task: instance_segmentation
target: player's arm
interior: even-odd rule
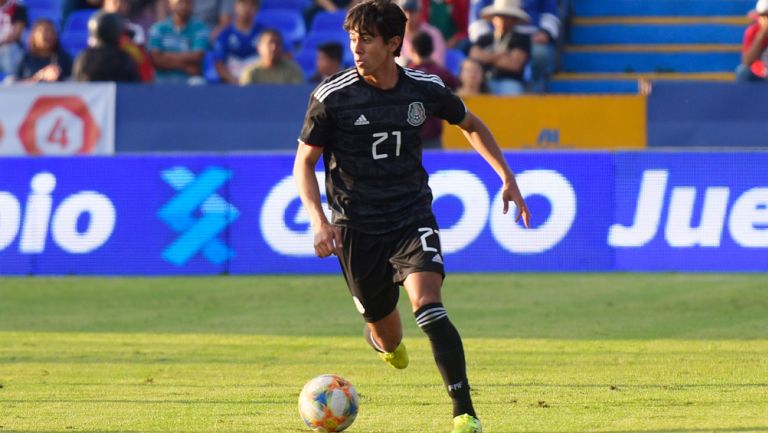
[[[322,209],[320,190],[315,172],[316,165],[323,152],[323,148],[309,145],[300,142],[295,160],[293,172],[298,188],[301,200],[309,215],[314,235],[314,246],[317,257],[326,257],[332,254],[337,254],[342,245],[340,230],[329,222]]]
[[[504,205],[503,212],[507,214],[510,200],[517,206],[516,222],[522,218],[525,228],[529,227],[530,213],[519,189],[514,174],[508,165],[495,139],[484,122],[468,110],[465,117],[458,125],[471,145],[491,166],[503,181],[502,197]]]

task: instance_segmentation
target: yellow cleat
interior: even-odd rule
[[[451,433],[482,433],[482,427],[480,421],[476,418],[468,414],[463,414],[454,418],[454,427]]]
[[[380,358],[391,366],[397,369],[404,369],[408,366],[409,362],[409,357],[405,346],[403,342],[400,343],[393,352],[387,352],[379,353]]]

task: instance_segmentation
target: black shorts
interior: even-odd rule
[[[342,227],[343,250],[339,260],[348,286],[358,310],[367,322],[375,322],[385,317],[396,308],[399,295],[399,287],[410,273],[427,271],[436,272],[445,277],[443,259],[437,223],[434,216],[391,232],[380,234],[368,234],[350,228]]]

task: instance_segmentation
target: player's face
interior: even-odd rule
[[[400,37],[393,37],[387,42],[384,41],[381,35],[373,35],[369,33],[358,33],[355,31],[350,31],[350,47],[354,55],[355,66],[360,74],[364,76],[369,75],[373,75],[387,66],[390,62],[394,62],[394,52],[399,44]]]

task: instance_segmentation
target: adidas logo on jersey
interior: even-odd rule
[[[432,261],[437,263],[444,264],[443,260],[440,254],[436,254],[433,258]]]
[[[363,113],[361,114],[354,123],[355,126],[358,126],[369,125],[370,123]]]

